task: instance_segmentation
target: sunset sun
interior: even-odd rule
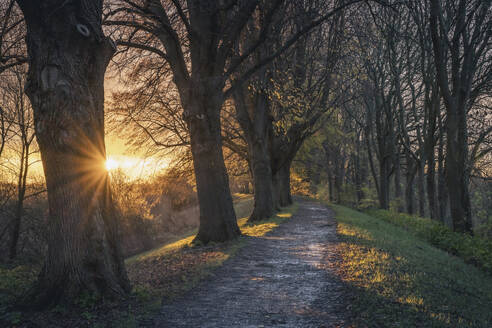
[[[118,161],[115,160],[111,158],[110,158],[106,160],[105,165],[106,170],[109,171],[116,169],[120,166],[118,162]]]
[[[165,170],[168,165],[168,161],[160,159],[152,158],[144,158],[122,155],[110,155],[106,160],[104,164],[105,169],[109,172],[113,171],[120,170],[126,175],[131,178],[139,178],[152,176],[154,174],[159,171]]]

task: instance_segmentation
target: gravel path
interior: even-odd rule
[[[161,313],[154,322],[155,327],[290,327],[346,327],[347,314],[345,290],[343,284],[337,276],[334,269],[338,260],[334,248],[338,240],[336,234],[336,224],[331,210],[317,203],[300,201],[297,213],[290,219],[265,237],[257,238],[250,237],[248,243],[230,260],[224,263],[223,267],[216,270],[213,277],[204,281],[184,296],[169,304],[164,304]]]

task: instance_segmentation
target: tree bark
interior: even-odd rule
[[[214,86],[204,84],[202,80],[201,85],[197,84],[185,109],[187,114],[186,119],[189,129],[192,154],[197,187],[197,194],[200,206],[200,224],[198,233],[194,240],[205,244],[212,242],[221,242],[233,239],[240,235],[229,186],[229,181],[223,157],[220,118],[220,109],[222,102]]]
[[[452,223],[450,222],[449,207],[449,200],[446,183],[445,162],[444,147],[444,129],[442,125],[442,120],[439,116],[439,131],[438,154],[438,191],[439,215],[441,219],[448,227],[452,228]]]
[[[438,205],[436,197],[436,180],[435,167],[436,163],[435,158],[436,137],[435,137],[437,126],[437,116],[439,115],[440,107],[440,97],[438,85],[434,82],[431,86],[431,94],[430,99],[426,100],[428,111],[428,119],[427,130],[425,134],[424,151],[425,152],[424,157],[427,164],[427,173],[426,177],[427,191],[427,195],[430,215],[431,219],[443,221],[439,213]]]
[[[366,178],[365,169],[366,168],[361,165],[361,154],[360,150],[361,146],[360,143],[359,138],[357,138],[356,143],[356,152],[354,161],[355,179],[357,206],[359,205],[364,197],[363,186],[363,184]]]
[[[336,173],[334,179],[334,185],[336,192],[336,202],[339,204],[343,203],[342,202],[342,188],[344,172],[343,161],[340,150],[336,155],[335,158],[335,171]]]
[[[430,8],[429,23],[433,46],[437,80],[447,113],[446,128],[447,136],[446,169],[446,178],[454,231],[472,233],[471,205],[469,191],[468,135],[467,126],[467,112],[476,100],[472,95],[472,88],[477,80],[480,79],[478,67],[481,63],[481,59],[485,60],[491,35],[487,24],[490,11],[490,2],[478,1],[471,11],[467,6],[467,1],[463,0],[459,1],[455,7],[443,6],[440,1],[430,0]],[[450,26],[443,26],[444,22],[443,16],[454,23]]]
[[[118,219],[115,214],[111,196],[108,175],[104,168],[105,155],[104,132],[104,76],[106,68],[115,50],[113,42],[103,34],[101,26],[102,1],[38,1],[18,0],[27,25],[27,45],[29,56],[29,67],[27,93],[33,106],[36,134],[40,149],[47,185],[49,210],[48,229],[48,250],[44,265],[36,282],[25,301],[36,307],[45,307],[61,302],[71,302],[83,292],[94,293],[106,298],[119,299],[126,296],[130,289],[120,248],[118,233]]]
[[[293,203],[290,188],[290,161],[278,169],[273,179],[274,183],[275,201],[278,207],[283,207],[291,205]]]
[[[427,182],[427,194],[429,206],[430,217],[435,220],[442,220],[439,215],[438,210],[436,196],[435,172],[435,165],[434,156],[428,158],[426,184]]]
[[[395,156],[395,174],[394,178],[395,192],[395,197],[398,203],[397,205],[397,209],[398,213],[403,211],[403,206],[401,196],[402,196],[401,183],[401,171],[400,154],[399,150],[397,150]]]
[[[424,169],[424,165],[425,163],[423,158],[419,158],[417,173],[418,181],[418,187],[419,199],[418,197],[419,205],[419,216],[421,217],[425,217],[425,201],[426,197],[425,190],[425,182]]]
[[[327,160],[326,166],[327,170],[328,188],[329,196],[329,200],[330,202],[334,202],[333,187],[333,176],[331,166],[331,164],[329,160]]]
[[[268,99],[267,95],[260,91],[252,92],[243,87],[239,87],[234,96],[237,119],[245,137],[248,147],[248,153],[254,185],[254,206],[253,211],[249,218],[249,222],[259,221],[273,216],[275,211],[274,206],[274,198],[273,181],[270,154],[269,152],[270,130],[271,125]],[[262,71],[260,76],[266,76],[266,72]]]
[[[274,212],[274,201],[273,182],[270,161],[267,147],[265,143],[260,141],[254,143],[251,148],[253,171],[253,179],[255,188],[254,199],[254,209],[248,221],[259,221],[273,216]]]
[[[390,181],[390,164],[389,159],[390,158],[386,157],[381,159],[380,168],[380,179],[379,184],[380,192],[379,196],[380,208],[385,209],[389,209]]]
[[[406,159],[407,159],[406,182],[405,190],[406,206],[406,212],[409,214],[414,214],[414,189],[415,165],[413,164],[413,160],[409,157],[411,156],[407,154]]]
[[[472,232],[471,207],[468,185],[469,181],[469,174],[467,166],[468,155],[467,151],[466,124],[464,115],[457,115],[448,111],[447,122],[447,137],[446,168],[446,177],[448,193],[450,203],[451,215],[453,219],[453,230],[461,232]]]

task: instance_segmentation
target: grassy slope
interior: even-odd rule
[[[434,247],[403,229],[384,221],[341,206],[334,206],[338,223],[338,232],[342,239],[339,248],[343,261],[340,269],[343,279],[354,292],[354,297],[351,304],[356,326],[361,327],[492,327],[492,277],[473,266],[465,263],[460,259]]]
[[[398,213],[386,210],[378,209],[380,210],[371,210],[367,212],[368,215],[388,222],[400,227],[425,240],[434,246],[461,258],[466,262],[474,265],[492,274],[492,240],[453,231],[438,221],[427,218],[422,218],[403,213]]]

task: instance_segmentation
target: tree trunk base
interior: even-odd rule
[[[248,219],[248,223],[252,223],[265,220],[270,218],[274,215],[275,211],[273,209],[271,212],[267,212],[253,211],[253,212]]]
[[[82,274],[77,274],[78,278],[74,276],[65,274],[60,276],[56,280],[54,277],[46,278],[46,274],[42,271],[38,280],[24,296],[19,301],[18,307],[25,310],[43,310],[54,306],[60,304],[67,306],[79,306],[81,301],[84,301],[85,298],[89,298],[95,302],[104,301],[112,301],[117,302],[126,300],[131,290],[129,281],[124,277],[109,279],[89,269]]]

